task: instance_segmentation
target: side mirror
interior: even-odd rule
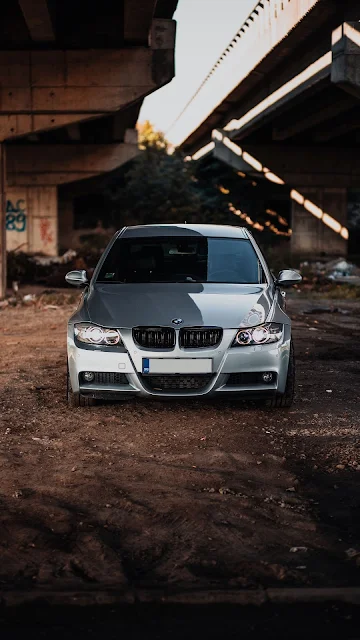
[[[278,286],[291,286],[298,283],[302,282],[302,277],[299,272],[291,269],[286,269],[288,270],[283,270],[279,273],[278,277],[274,283]]]
[[[79,287],[84,286],[88,283],[88,279],[87,274],[85,270],[75,270],[66,274],[65,279],[67,283]]]

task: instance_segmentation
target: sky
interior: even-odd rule
[[[164,132],[165,134],[199,86],[219,56],[227,46],[256,4],[258,0],[179,0],[178,7],[174,15],[177,25],[176,50],[176,74],[172,82],[145,99],[138,122],[150,121],[156,129]]]

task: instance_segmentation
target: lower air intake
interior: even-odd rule
[[[173,390],[184,391],[200,390],[205,388],[210,382],[212,378],[212,374],[203,374],[199,375],[156,375],[142,376],[142,380],[145,386],[153,391],[171,391]]]
[[[99,385],[128,385],[128,380],[125,374],[114,372],[95,372],[95,378],[92,384]]]

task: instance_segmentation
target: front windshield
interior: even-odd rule
[[[251,242],[246,239],[218,238],[207,238],[202,236],[178,237],[118,238],[115,242],[101,267],[97,282],[116,283],[151,283],[160,282],[164,283],[183,282],[259,284],[265,282],[265,277],[257,256]]]

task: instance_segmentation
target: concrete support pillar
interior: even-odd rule
[[[292,202],[292,228],[291,249],[294,254],[301,256],[315,258],[324,254],[329,257],[343,256],[347,254],[347,242],[340,234],[336,233],[315,216],[311,214],[301,205],[294,201]],[[343,188],[319,188],[299,187],[298,191],[345,227],[347,226],[347,189]]]
[[[65,251],[70,248],[74,248],[74,209],[73,198],[69,194],[65,197],[61,194],[58,199],[58,228],[59,246],[60,252]]]
[[[55,256],[58,252],[58,219],[57,186],[28,186],[9,188],[6,193],[6,238],[8,251],[20,248],[29,253],[40,253],[50,256]]]
[[[6,183],[5,185],[6,177],[6,168],[5,164],[6,160],[5,151],[5,145],[0,143],[0,300],[5,297],[6,287],[6,200],[5,193]]]

